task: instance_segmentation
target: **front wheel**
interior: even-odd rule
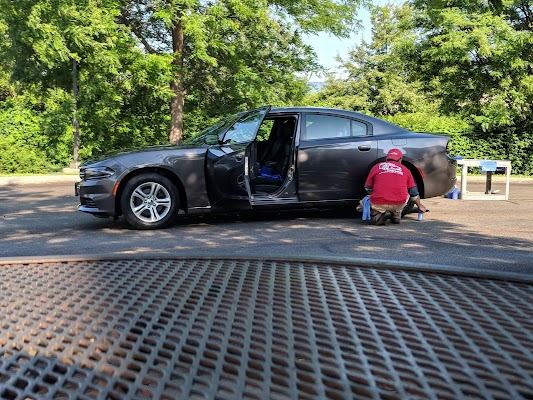
[[[121,198],[121,205],[123,214],[127,223],[133,227],[139,229],[158,229],[169,225],[179,208],[179,194],[175,186],[169,179],[164,176],[156,174],[144,174],[132,178],[126,185]]]

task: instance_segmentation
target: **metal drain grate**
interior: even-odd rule
[[[312,262],[193,259],[123,260],[12,264],[0,265],[0,399],[352,399],[533,399],[533,284],[456,275]]]

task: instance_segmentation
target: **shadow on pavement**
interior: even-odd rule
[[[187,217],[168,229],[156,231],[137,231],[128,229],[122,220],[100,219],[76,211],[77,198],[73,196],[71,186],[48,185],[0,188],[0,257],[44,255],[117,253],[129,254],[151,252],[252,255],[336,256],[392,260],[531,273],[533,264],[533,229],[529,219],[520,216],[533,214],[532,181],[511,184],[511,201],[461,201],[442,198],[428,199],[424,201],[430,210],[424,221],[418,222],[414,213],[404,217],[400,225],[377,227],[361,220],[360,215],[350,210],[324,211],[303,211],[215,216]]]

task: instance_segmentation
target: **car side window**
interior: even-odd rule
[[[347,138],[353,136],[363,136],[367,134],[367,128],[366,124],[346,118],[328,115],[308,114],[306,117],[306,131],[305,140],[310,140],[334,138]]]
[[[351,136],[366,136],[368,133],[368,126],[362,122],[351,120]]]

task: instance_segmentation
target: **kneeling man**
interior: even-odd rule
[[[376,164],[371,170],[365,184],[365,189],[370,195],[371,213],[372,219],[376,225],[384,225],[387,219],[390,219],[392,223],[399,224],[403,208],[405,207],[409,199],[412,199],[420,211],[426,212],[426,208],[420,201],[419,193],[414,179],[409,169],[402,164],[402,152],[398,149],[391,149],[386,156],[386,161]]]

